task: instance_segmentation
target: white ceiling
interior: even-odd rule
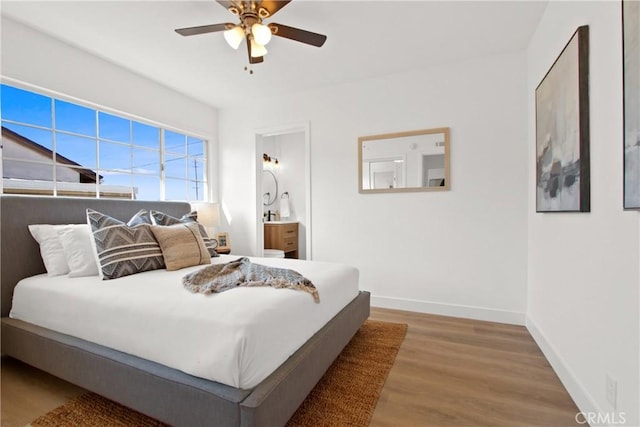
[[[264,63],[253,65],[254,75],[243,70],[248,61],[244,45],[236,52],[227,45],[221,32],[183,38],[172,30],[178,28],[224,22],[236,22],[236,18],[213,0],[185,1],[2,1],[2,14],[129,69],[215,107],[221,107],[246,102],[252,98],[294,92],[425,67],[435,64],[525,49],[546,6],[547,1],[470,1],[321,1],[295,0],[265,22],[276,22],[328,35],[325,46],[318,48],[276,37],[270,42]]]

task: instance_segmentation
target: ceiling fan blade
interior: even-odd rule
[[[219,23],[221,24],[216,24],[200,26],[192,27],[178,29],[174,30],[179,34],[183,36],[189,36],[207,33],[223,31],[234,27],[236,25],[229,23]]]
[[[314,46],[321,47],[325,42],[328,36],[320,34],[276,23],[267,24],[271,30],[273,35],[293,40]]]
[[[226,9],[229,9],[230,6],[237,6],[234,1],[220,0],[216,0],[217,4],[218,3]]]
[[[262,7],[269,11],[269,17],[271,17],[281,9],[287,5],[292,0],[264,0],[259,3],[258,7]]]
[[[252,57],[251,54],[251,43],[249,37],[247,37],[246,40],[247,48],[249,63],[252,64],[262,63],[264,61],[264,57]]]

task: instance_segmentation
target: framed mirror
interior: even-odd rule
[[[450,136],[449,128],[437,128],[358,137],[358,161],[359,193],[365,193],[432,191],[446,191],[450,189]]]
[[[274,204],[278,197],[278,184],[277,179],[275,175],[272,171],[268,170],[263,170],[262,186],[263,196],[263,206],[270,206]]]

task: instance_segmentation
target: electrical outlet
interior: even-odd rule
[[[610,375],[606,373],[606,397],[607,399],[614,409],[616,409],[617,399],[617,381]]]

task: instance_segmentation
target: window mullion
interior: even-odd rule
[[[134,190],[133,169],[134,160],[133,155],[133,120],[129,120],[129,125],[130,130],[129,137],[129,150],[130,158],[129,156],[130,161],[129,168],[129,183],[131,195],[131,199],[137,199],[137,197]]]
[[[95,140],[96,154],[96,181],[95,190],[96,198],[100,198],[100,176],[99,151],[100,147],[99,140],[99,113],[97,109],[95,110],[96,118],[95,122],[96,124]]]
[[[55,103],[55,98],[51,97],[52,126],[51,133],[52,131],[52,143],[53,169],[52,173],[53,189],[53,197],[57,197],[57,148],[56,144],[57,138],[56,132]]]
[[[165,129],[161,127],[160,132],[160,154],[159,152],[160,160],[160,197],[162,201],[166,200],[166,189],[165,156]]]
[[[185,144],[185,150],[184,148],[185,156],[185,174],[184,176],[186,181],[185,184],[186,193],[185,194],[185,200],[190,201],[190,193],[189,170],[189,145],[188,136],[186,135],[184,136]]]

